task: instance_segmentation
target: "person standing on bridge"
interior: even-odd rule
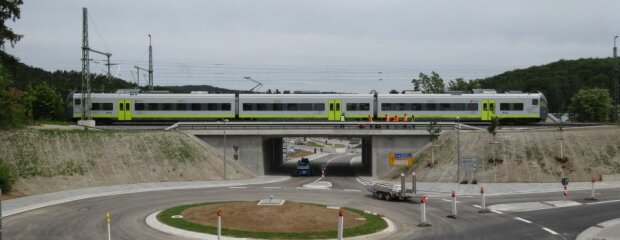
[[[407,114],[405,113],[403,118],[403,122],[406,123],[409,121],[409,118]],[[407,128],[407,125],[403,125],[403,128]]]
[[[389,124],[386,125],[386,129],[389,129],[390,116],[386,114],[385,118],[385,122]]]
[[[369,114],[368,116],[369,128],[373,128],[372,124],[373,120],[373,116]]]
[[[394,118],[393,116],[393,122],[397,123],[398,121],[399,123],[399,119],[398,114],[395,114]],[[394,129],[398,128],[398,126],[396,125],[394,125]]]
[[[341,113],[340,120],[340,122],[344,122],[346,121],[345,117],[345,113],[343,113],[345,112]],[[344,128],[344,124],[342,124],[341,123],[340,128]]]

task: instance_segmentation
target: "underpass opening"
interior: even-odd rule
[[[275,174],[297,176],[301,175],[320,176],[325,168],[325,174],[331,176],[370,176],[372,172],[371,157],[371,141],[369,137],[319,137],[315,136],[311,137],[297,136],[295,137],[287,137],[281,138],[281,160],[278,161],[276,156],[269,156],[270,159],[274,159],[268,167],[266,164],[266,173]],[[303,158],[310,160],[307,168],[304,163],[297,163]]]

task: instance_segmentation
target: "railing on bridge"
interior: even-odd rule
[[[265,130],[276,129],[280,130],[285,129],[305,129],[309,130],[316,129],[343,129],[350,130],[354,129],[359,130],[426,130],[431,122],[347,122],[179,122],[166,129],[167,130],[177,129],[178,130],[216,130],[220,129],[233,130]],[[457,123],[451,122],[440,122],[435,125],[442,130],[452,130],[456,128]]]

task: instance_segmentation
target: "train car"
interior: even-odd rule
[[[288,94],[208,94],[204,93],[190,94],[118,93],[92,93],[92,117],[100,122],[121,121],[151,121],[166,120],[170,121],[234,119],[241,120],[286,120],[338,121],[343,114],[347,120],[365,120],[369,115],[380,121],[388,115],[403,117],[405,113],[418,119],[455,120],[457,116],[464,121],[490,121],[496,117],[503,121],[518,122],[537,122],[547,118],[547,101],[542,93],[503,93],[451,94]],[[81,93],[72,94],[72,114],[74,119],[80,118],[82,111]]]
[[[113,121],[170,120],[199,120],[235,118],[235,94],[151,94],[129,93],[93,93],[91,96],[91,110],[93,119],[105,122]],[[82,104],[81,94],[73,94],[73,118],[80,118],[82,111]]]
[[[483,94],[380,94],[377,97],[377,117],[381,119],[388,115],[391,117],[397,115],[401,118],[405,113],[418,119],[426,119],[453,120],[457,117],[465,121],[490,121],[496,117],[504,121],[526,121],[535,122],[547,118],[547,103],[543,93],[529,93],[509,94],[485,93]]]
[[[362,119],[374,114],[373,109],[373,95],[369,94],[240,94],[238,97],[238,118],[243,119],[279,119],[281,120],[292,119],[339,120],[343,113],[347,119]]]

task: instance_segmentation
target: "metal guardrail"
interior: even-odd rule
[[[298,129],[310,130],[317,129],[341,129],[372,130],[427,130],[430,122],[350,122],[224,122],[179,122],[165,129],[170,130],[174,129],[181,130],[220,130],[224,129],[229,130],[267,130]],[[454,130],[457,124],[452,122],[442,122],[435,125],[443,130]]]

